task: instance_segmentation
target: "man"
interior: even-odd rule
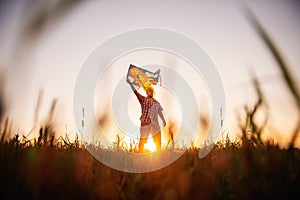
[[[144,146],[147,141],[149,134],[150,133],[151,133],[157,150],[161,149],[161,132],[160,127],[158,121],[158,116],[160,117],[163,122],[163,126],[166,126],[166,122],[162,112],[163,109],[158,101],[153,98],[154,89],[151,87],[146,88],[146,91],[147,97],[145,97],[138,93],[129,80],[127,80],[127,81],[131,87],[132,91],[134,92],[137,97],[139,101],[141,106],[142,112],[140,119],[141,122],[140,129],[139,152],[143,152],[144,150]]]

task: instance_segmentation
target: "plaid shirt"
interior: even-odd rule
[[[151,123],[153,125],[158,125],[158,113],[163,110],[159,102],[154,99],[149,97],[145,97],[140,94],[136,91],[134,91],[141,105],[142,113],[140,118],[141,122],[142,125],[146,125]]]

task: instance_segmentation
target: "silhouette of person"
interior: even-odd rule
[[[154,91],[155,90],[151,87],[146,87],[146,92],[147,96],[146,97],[139,94],[132,84],[128,79],[127,82],[131,87],[132,90],[136,96],[141,106],[141,113],[142,111],[140,118],[141,123],[140,126],[140,138],[138,147],[139,151],[140,152],[144,152],[144,146],[146,142],[147,144],[148,137],[151,132],[153,139],[153,140],[156,146],[156,150],[162,149],[161,148],[161,131],[160,126],[158,120],[158,116],[160,117],[163,123],[163,126],[166,126],[166,122],[163,113],[162,114],[163,109],[158,101],[154,99],[153,95]]]

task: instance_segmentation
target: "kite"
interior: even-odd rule
[[[127,78],[131,83],[139,88],[141,87],[145,90],[152,85],[157,85],[158,83],[159,80],[161,86],[161,82],[160,69],[159,69],[155,72],[154,73],[136,66],[131,64],[130,64],[127,75]]]

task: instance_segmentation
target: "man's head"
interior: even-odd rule
[[[147,97],[153,98],[154,91],[153,87],[147,87],[146,90]]]

